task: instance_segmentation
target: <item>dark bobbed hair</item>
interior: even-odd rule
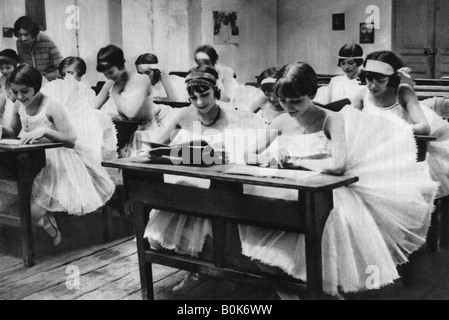
[[[363,55],[363,50],[360,45],[356,44],[352,43],[354,44],[345,44],[339,51],[339,57],[346,57],[344,58],[339,58],[338,61],[338,66],[341,67],[341,63],[345,60],[347,60],[351,59],[355,57],[362,57]],[[364,62],[363,58],[359,58],[357,59],[353,59],[356,63],[359,68],[363,63]]]
[[[381,51],[376,51],[368,55],[363,65],[366,66],[368,60],[375,60],[383,62],[391,65],[395,72],[394,74],[389,76],[388,87],[392,87],[395,88],[399,87],[401,81],[401,77],[395,73],[396,71],[404,67],[402,60],[395,54],[390,51],[385,50]],[[383,74],[365,71],[362,71],[359,76],[362,85],[366,85],[366,77],[368,76],[377,77],[381,78],[387,76]]]
[[[79,76],[81,77],[85,75],[87,71],[87,66],[85,62],[82,58],[78,57],[71,56],[66,58],[59,64],[58,70],[59,68],[59,73],[62,75],[64,68],[69,67],[67,66],[75,65],[75,69]]]
[[[289,64],[281,68],[281,69],[275,77],[278,78],[274,88],[274,92],[278,98],[296,98],[302,96],[308,96],[313,99],[316,94],[318,89],[317,76],[313,68],[309,64],[302,62],[298,62],[293,64]]]
[[[212,46],[208,45],[202,45],[195,50],[194,57],[196,61],[196,57],[197,53],[202,52],[207,54],[210,58],[212,64],[214,65],[217,63],[219,56],[217,52]]]
[[[0,52],[0,65],[7,64],[11,64],[15,66],[17,66],[21,61],[20,57],[18,55],[15,50],[10,49],[6,49]]]
[[[265,70],[258,76],[257,77],[257,82],[259,86],[263,92],[272,92],[274,87],[274,83],[272,84],[265,84],[263,85],[261,84],[264,79],[271,78],[275,78],[279,71],[279,69],[275,67],[272,67]]]
[[[146,53],[141,55],[137,58],[137,59],[135,63],[136,67],[137,65],[146,64],[156,64],[160,61],[158,61],[158,57],[155,55],[150,53]]]
[[[126,59],[125,61],[123,50],[118,47],[114,45],[109,45],[99,50],[97,57],[97,71],[102,73],[111,68],[115,66],[116,67],[121,70],[125,69],[125,65]]]
[[[135,62],[136,66],[144,64],[156,64],[159,62],[157,56],[153,54],[149,53],[145,53],[145,54],[140,55]],[[153,86],[157,84],[160,81],[161,77],[161,71],[158,69],[150,69],[154,71],[153,72],[151,79],[151,83]]]
[[[42,86],[42,76],[40,72],[35,68],[28,65],[22,65],[15,69],[11,74],[7,82],[9,87],[13,83],[19,85],[24,85],[28,87],[32,87],[36,93],[39,92]]]
[[[13,32],[16,37],[19,38],[19,34],[18,33],[21,29],[29,31],[32,38],[36,38],[40,32],[40,28],[39,24],[30,17],[26,16],[21,17],[15,21],[14,26]]]
[[[190,96],[194,95],[195,92],[201,94],[207,91],[212,87],[214,90],[214,95],[217,100],[220,100],[221,96],[221,90],[215,85],[216,86],[208,85],[196,85],[192,86],[187,86],[187,91]],[[213,76],[217,81],[219,77],[218,73],[215,68],[214,68],[210,66],[199,66],[190,70],[189,73],[190,74],[193,72],[198,72],[207,73]]]

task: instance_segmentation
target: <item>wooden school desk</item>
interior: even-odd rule
[[[304,171],[303,178],[295,180],[270,176],[258,176],[229,173],[230,170],[240,170],[244,166],[224,165],[217,165],[209,167],[201,167],[174,165],[148,164],[145,157],[130,159],[121,159],[102,163],[106,167],[118,168],[122,169],[125,187],[125,193],[133,203],[134,216],[143,300],[154,299],[152,272],[152,262],[176,268],[241,282],[248,283],[263,287],[278,288],[291,292],[307,291],[309,298],[323,298],[322,277],[321,241],[325,223],[333,206],[332,190],[349,185],[358,181],[358,177],[334,176]],[[233,267],[227,263],[226,252],[225,226],[228,222],[244,224],[305,234],[307,267],[307,284],[289,277],[283,277],[251,272]],[[149,217],[149,212],[153,208],[212,219],[214,256],[213,263],[170,252],[151,250],[148,242],[143,236]],[[243,184],[285,188],[298,191],[298,201],[279,200],[247,195],[243,193]],[[209,179],[211,183],[210,189],[201,189],[191,186],[164,183],[164,174]]]
[[[46,164],[45,150],[48,149],[62,147],[63,143],[41,143],[30,145],[8,145],[0,143],[0,179],[8,180],[17,182],[20,218],[0,214],[0,224],[21,228],[22,250],[23,252],[24,266],[29,267],[34,266],[34,246],[32,233],[31,214],[30,202],[33,183],[36,176]]]

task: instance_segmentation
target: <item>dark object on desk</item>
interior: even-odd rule
[[[95,92],[96,96],[97,95],[101,92],[101,90],[105,84],[105,82],[104,81],[101,81],[97,82],[96,86],[91,87]]]
[[[153,103],[155,104],[159,104],[168,105],[174,108],[182,108],[190,106],[191,104],[190,102],[176,101],[162,101],[154,100]]]
[[[314,101],[313,103],[325,109],[337,112],[341,111],[346,105],[350,105],[351,103],[351,102],[348,98],[336,101],[335,101],[325,105],[323,105],[319,103]]]
[[[172,146],[148,142],[152,148],[148,153],[148,157],[151,161],[151,163],[158,163],[180,165],[206,166],[213,165],[216,161],[214,149],[205,141],[201,140],[191,141],[182,144],[174,145]]]
[[[117,133],[117,139],[118,143],[117,146],[117,150],[118,150],[122,149],[125,145],[129,143],[131,137],[137,129],[139,126],[141,122],[140,121],[120,120],[113,120]]]
[[[187,72],[177,71],[173,71],[169,73],[169,75],[173,75],[178,76],[184,78],[189,74],[188,70]]]

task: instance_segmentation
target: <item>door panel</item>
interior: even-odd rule
[[[395,16],[396,25],[394,50],[399,55],[406,65],[412,69],[412,76],[415,78],[435,78],[435,56],[433,52],[435,40],[435,16],[436,0],[430,0],[426,1],[418,0],[394,0],[395,8]],[[427,48],[427,54],[425,53]]]
[[[438,52],[436,56],[435,67],[435,77],[440,78],[445,76],[449,76],[449,26],[448,22],[449,12],[449,1],[445,0],[437,0],[436,11],[436,30],[435,47],[437,48]]]

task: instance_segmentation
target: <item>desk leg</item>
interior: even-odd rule
[[[322,269],[322,239],[325,223],[333,206],[333,199],[332,192],[325,193],[299,192],[299,199],[300,211],[305,210],[306,214],[306,232],[305,236],[307,279],[307,285],[310,299],[324,299]]]
[[[140,275],[142,296],[143,300],[154,300],[153,278],[152,271],[152,267],[151,262],[146,262],[145,252],[150,249],[149,243],[143,238],[146,226],[149,220],[149,214],[150,210],[147,206],[133,204],[134,212],[134,223],[136,236]]]
[[[31,208],[31,193],[34,180],[37,174],[45,164],[45,151],[38,153],[22,153],[17,156],[17,164],[18,176],[17,180],[19,201],[20,221],[22,244],[22,248],[24,263],[25,267],[30,267],[34,266],[35,262],[34,260],[35,256],[32,231]]]
[[[449,245],[449,196],[447,196],[441,199],[440,215],[441,217],[441,231],[440,229],[441,239],[440,244],[442,248],[447,249],[448,249]]]

